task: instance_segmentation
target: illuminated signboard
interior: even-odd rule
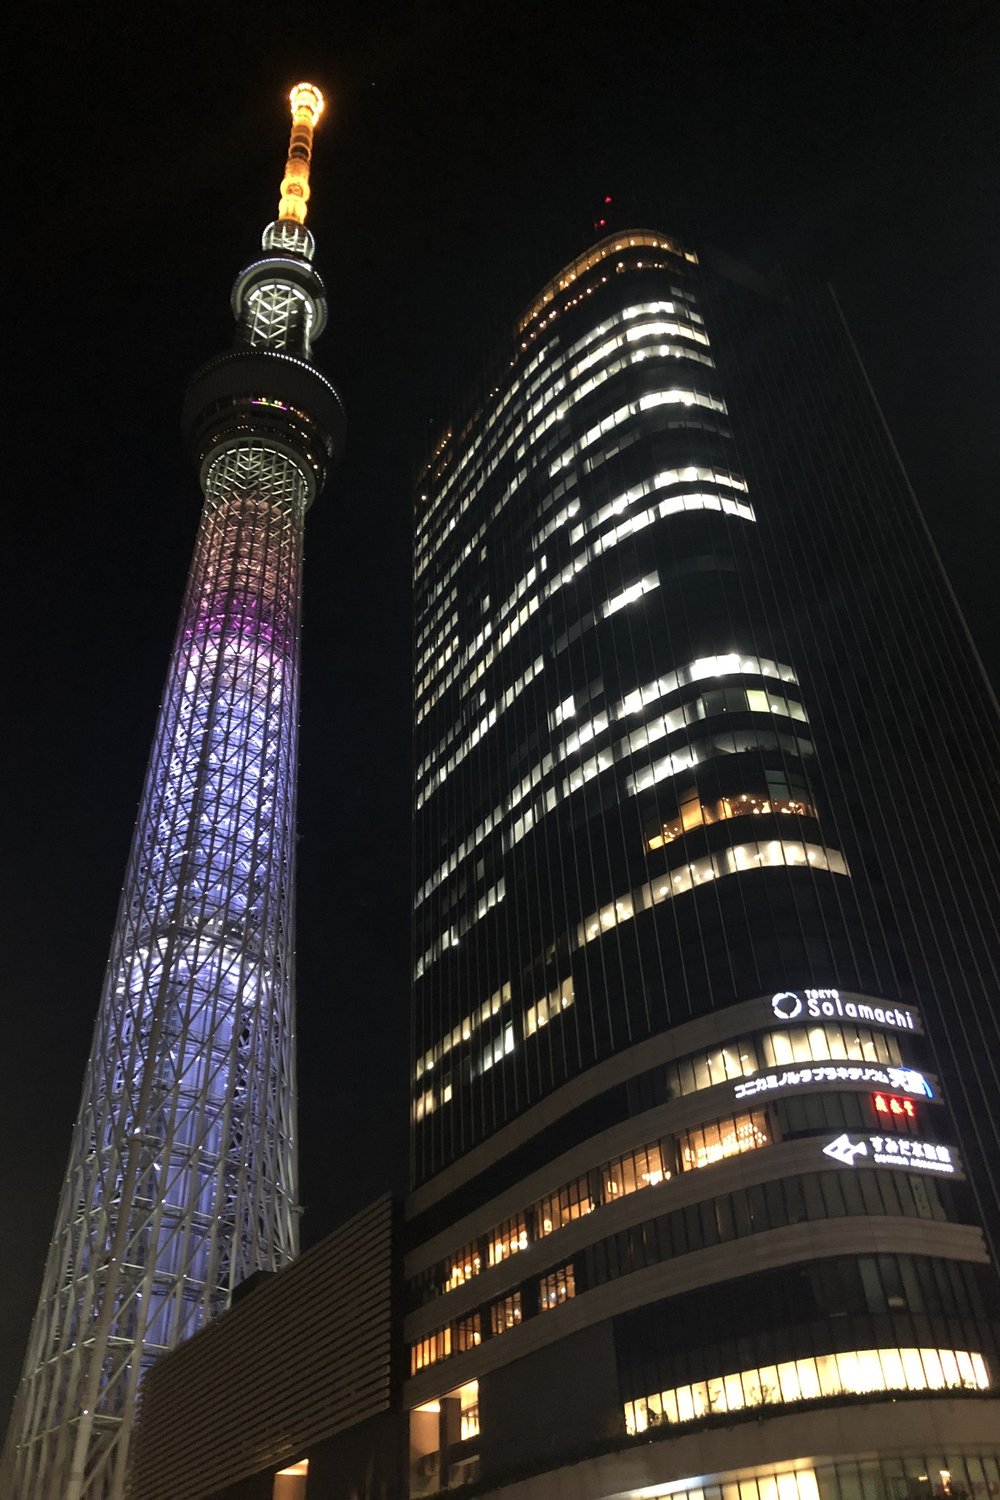
[[[897,1117],[904,1117],[915,1120],[917,1116],[916,1106],[911,1098],[891,1095],[878,1092],[872,1095],[872,1103],[877,1113],[891,1115]]]
[[[933,1090],[927,1079],[916,1070],[886,1066],[846,1064],[817,1064],[787,1069],[780,1073],[771,1073],[736,1083],[734,1087],[734,1099],[741,1100],[761,1094],[823,1083],[876,1084],[900,1094],[910,1094],[927,1098],[934,1098]]]
[[[866,1165],[870,1164],[952,1175],[957,1171],[953,1150],[948,1146],[901,1137],[872,1135],[855,1139],[846,1132],[822,1148],[824,1154],[846,1166]]]
[[[801,991],[778,992],[771,997],[770,1006],[772,1013],[778,1021],[789,1022],[805,1019],[846,1019],[867,1024],[918,1032],[922,1030],[918,1014],[907,1007],[892,1007],[874,1004],[863,998],[842,996],[838,989],[806,989]]]

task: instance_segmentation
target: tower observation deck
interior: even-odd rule
[[[233,291],[235,346],[195,374],[184,404],[184,432],[200,467],[204,507],[137,818],[65,1180],[0,1475],[5,1500],[119,1500],[125,1489],[130,1438],[143,1371],[226,1307],[233,1288],[256,1270],[280,1270],[298,1249],[294,1026],[294,854],[301,583],[304,517],[342,447],[344,424],[339,396],[312,364],[312,343],[326,324],[325,288],[312,263],[314,240],[305,226],[313,132],[324,105],[319,89],[302,83],[291,90],[292,130],[277,219],[263,232],[262,254],[241,272]]]

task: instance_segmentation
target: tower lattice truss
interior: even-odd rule
[[[310,341],[322,328],[326,308],[302,208],[265,231],[263,257],[244,272],[234,289],[237,347],[199,371],[188,394],[186,425],[202,466],[204,508],[135,830],[63,1190],[4,1461],[2,1493],[10,1500],[116,1500],[126,1491],[129,1444],[143,1371],[226,1306],[232,1289],[256,1270],[278,1270],[297,1254],[293,950],[295,784],[303,527],[306,509],[321,485],[339,433],[340,402],[309,361]]]

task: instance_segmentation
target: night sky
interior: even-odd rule
[[[340,388],[349,414],[348,455],[307,520],[299,862],[300,1137],[306,1244],[404,1176],[408,1027],[409,537],[413,476],[430,443],[531,293],[589,241],[597,202],[614,197],[612,228],[639,222],[714,244],[765,269],[776,262],[833,281],[990,673],[1000,679],[997,474],[1000,14],[995,4],[910,0],[602,5],[445,3],[175,3],[39,8],[17,56],[22,100],[7,142],[5,476],[7,705],[2,891],[5,1047],[0,1115],[4,1176],[0,1217],[0,1425],[20,1367],[65,1162],[131,830],[199,511],[198,479],[179,439],[179,406],[188,375],[232,340],[228,290],[275,210],[288,130],[287,89],[302,76],[322,85],[330,103],[317,136],[310,220],[332,307],[316,360]]]

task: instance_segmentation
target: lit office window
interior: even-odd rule
[[[651,908],[716,879],[761,868],[778,866],[805,867],[847,876],[849,872],[845,859],[839,851],[814,844],[785,840],[770,840],[736,845],[717,854],[705,856],[670,870],[647,884],[618,898],[585,919],[577,928],[577,946],[583,946],[597,938],[604,932],[633,919],[637,912]]]
[[[798,760],[815,755],[813,743],[807,737],[762,729],[738,730],[719,732],[688,744],[684,750],[679,750],[656,761],[639,772],[626,778],[625,791],[627,796],[636,795],[661,782],[674,779],[679,773],[715,756],[744,753],[750,751],[779,751],[784,755]]]
[[[524,1035],[530,1036],[556,1016],[573,1004],[574,996],[572,977],[567,977],[552,991],[527,1010],[524,1017]]]
[[[797,678],[791,667],[762,657],[740,654],[733,652],[699,658],[653,681],[631,690],[614,709],[613,717],[617,718],[640,712],[648,705],[674,693],[681,687],[691,683],[737,674],[776,679],[797,685]]]
[[[418,1123],[422,1120],[436,1108],[436,1098],[433,1090],[423,1090],[414,1101],[412,1113],[414,1122]]]
[[[602,606],[602,614],[606,618],[634,602],[645,594],[659,587],[659,579],[657,574],[653,573],[637,581],[618,594],[608,599]]]
[[[414,979],[420,978],[430,965],[436,961],[444,952],[459,946],[461,939],[491,910],[505,899],[506,889],[505,879],[502,878],[480,898],[474,909],[469,911],[451,927],[441,934],[422,956],[418,959],[414,972]]]
[[[580,277],[606,259],[635,247],[664,250],[697,264],[697,257],[694,252],[686,251],[669,237],[638,232],[634,234],[610,237],[584,252],[561,273],[544,287],[518,323],[518,333],[525,334],[530,326],[559,293],[567,289]]]
[[[469,1041],[477,1030],[509,1004],[511,997],[511,986],[508,982],[468,1014],[437,1043],[418,1059],[415,1066],[414,1077],[418,1081],[445,1056],[464,1041]]]

